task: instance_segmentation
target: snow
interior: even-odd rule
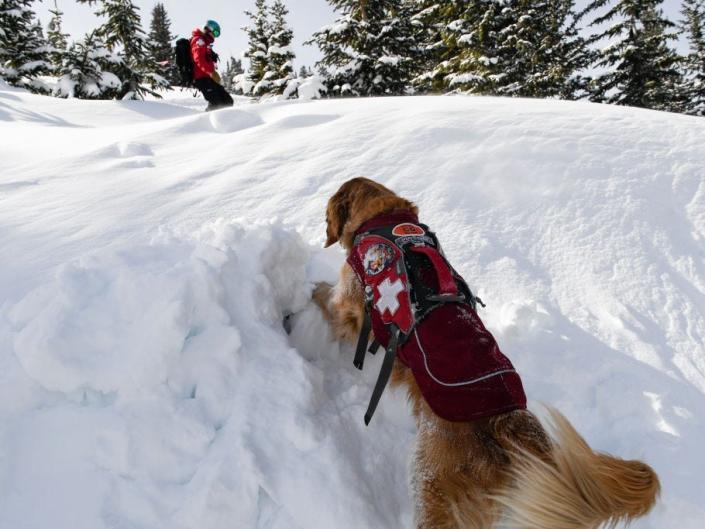
[[[350,23],[345,17],[333,24],[322,27],[319,32],[323,33],[327,33],[333,35],[340,34],[348,30],[350,26]]]
[[[482,77],[472,73],[465,73],[461,74],[452,74],[446,77],[450,80],[449,85],[452,87],[456,85],[469,83],[475,81],[481,81]]]
[[[317,75],[308,77],[301,81],[297,88],[299,99],[304,100],[318,99],[327,92],[325,85],[321,77]]]
[[[383,65],[394,66],[398,65],[402,60],[402,57],[398,56],[382,56],[377,59],[377,62],[383,64]]]
[[[457,96],[267,102],[256,105],[239,98],[234,108],[203,114],[204,102],[187,91],[170,93],[164,101],[85,101],[34,96],[0,83],[0,246],[4,249],[0,271],[0,527],[31,529],[169,528],[341,528],[412,527],[407,471],[415,430],[403,395],[387,391],[369,428],[361,420],[382,358],[369,357],[363,374],[352,367],[352,347],[335,345],[309,296],[316,281],[333,281],[344,258],[339,248],[323,249],[325,200],[350,176],[371,175],[420,205],[422,219],[435,229],[449,258],[487,305],[480,314],[523,376],[532,409],[540,413],[542,401],[562,409],[596,449],[650,462],[663,478],[663,499],[653,513],[633,527],[701,529],[705,515],[702,481],[705,396],[705,123],[700,118],[584,103]],[[292,335],[284,333],[282,318],[292,312]]]
[[[465,23],[466,22],[462,19],[458,19],[456,20],[451,22],[446,26],[448,30],[453,31],[457,31],[461,30]]]
[[[72,70],[71,74],[65,75],[59,78],[53,88],[53,94],[58,97],[73,97],[76,91],[77,81],[72,78],[72,76],[77,76],[81,73],[77,70]]]
[[[236,90],[240,91],[244,94],[251,94],[254,88],[255,83],[250,80],[247,73],[242,73],[234,76],[233,80],[233,84]]]
[[[22,71],[30,72],[43,67],[48,68],[50,64],[46,61],[40,60],[35,60],[37,61],[32,61],[25,63],[20,66],[19,70]]]
[[[315,99],[319,99],[327,90],[321,78],[317,75],[313,75],[305,78],[293,78],[288,80],[284,91],[281,96],[278,97],[281,99],[287,99],[296,95],[300,100],[305,101]]]
[[[267,56],[280,55],[285,55],[293,52],[293,46],[282,46],[284,47],[274,45],[270,45],[268,49]]]

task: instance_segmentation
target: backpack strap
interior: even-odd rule
[[[369,286],[365,288],[365,303],[363,321],[357,343],[353,364],[357,369],[362,370],[363,368],[366,351],[368,350],[369,337],[371,332],[372,327],[371,310],[374,299],[371,288]],[[369,348],[370,354],[375,354],[379,345],[375,339]]]
[[[376,354],[381,345],[377,340],[378,339],[374,338],[369,347],[368,352],[373,355],[377,355]]]
[[[382,364],[364,419],[365,425],[369,424],[391,375],[401,332],[393,322],[390,326],[390,339],[387,346]],[[366,289],[366,301],[363,320],[353,363],[356,368],[362,370],[364,365],[364,361],[367,351],[374,355],[380,347],[379,343],[375,338],[368,348],[369,337],[371,332],[372,324],[370,313],[373,298],[371,293],[371,289]]]
[[[366,308],[364,312],[364,319],[358,339],[355,355],[353,363],[356,368],[362,371],[363,367],[372,325],[369,310]]]
[[[373,391],[364,419],[366,427],[369,424],[391,375],[398,345],[400,332],[398,328],[392,324],[391,327],[391,336],[374,390]]]

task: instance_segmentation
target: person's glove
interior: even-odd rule
[[[214,71],[211,75],[212,80],[219,84],[223,84],[222,83],[221,77],[217,71]]]

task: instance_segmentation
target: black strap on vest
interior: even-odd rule
[[[369,405],[364,417],[365,425],[369,425],[372,417],[377,407],[378,403],[391,375],[398,345],[400,330],[393,325],[391,327],[391,335],[390,339],[375,387],[372,394]],[[364,356],[364,348],[363,353]]]
[[[375,387],[372,394],[365,416],[365,424],[368,425],[375,411],[390,377],[399,341],[399,329],[392,325],[390,329],[391,333],[390,339]],[[363,369],[365,356],[368,351],[375,355],[380,346],[376,339],[367,347],[371,330],[371,318],[367,308],[364,312],[364,317],[356,349],[354,360],[354,366],[361,370]]]
[[[374,338],[369,348],[368,351],[370,354],[375,355],[380,347],[382,345],[375,339]]]
[[[371,318],[367,308],[364,312],[364,317],[356,349],[354,360],[354,366],[361,371],[363,368],[365,356],[367,350],[367,346],[371,329]]]

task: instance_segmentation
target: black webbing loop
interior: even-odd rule
[[[368,350],[369,354],[375,355],[380,347],[382,345],[375,339],[373,339]]]
[[[391,335],[390,339],[375,387],[372,394],[369,405],[364,417],[365,425],[369,425],[372,417],[376,409],[382,394],[387,384],[391,374],[393,366],[400,333],[399,329],[392,325],[391,328]]]
[[[360,370],[363,370],[364,361],[371,329],[371,319],[368,310],[365,310],[363,322],[358,340],[358,341],[354,358],[354,366]]]

